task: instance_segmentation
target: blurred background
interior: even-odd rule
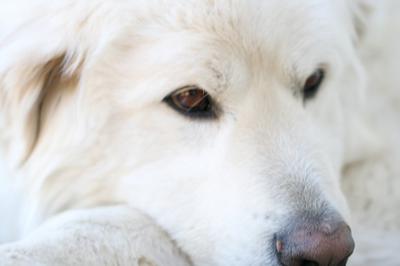
[[[374,8],[370,10],[367,20],[367,27],[360,45],[360,53],[367,69],[368,89],[365,95],[366,107],[364,111],[368,123],[376,137],[371,143],[371,147],[377,148],[364,160],[353,164],[344,169],[344,179],[343,188],[349,200],[349,204],[352,210],[355,226],[355,234],[358,245],[351,265],[362,265],[366,266],[387,265],[396,266],[400,265],[400,0],[380,0],[378,1],[370,1]]]

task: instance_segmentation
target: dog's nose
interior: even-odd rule
[[[275,247],[281,264],[285,266],[345,266],[354,249],[354,243],[349,226],[342,221],[338,222],[333,222],[319,222],[315,223],[311,222],[296,224],[285,233],[276,236]]]

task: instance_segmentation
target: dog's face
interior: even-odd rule
[[[10,156],[23,160],[30,190],[41,196],[38,201],[30,201],[32,213],[41,214],[39,219],[67,208],[126,202],[146,213],[165,229],[196,265],[276,265],[280,249],[276,238],[283,232],[290,232],[297,220],[322,222],[347,218],[345,203],[339,187],[340,170],[346,160],[349,126],[361,84],[358,62],[354,50],[350,10],[344,1],[190,1],[129,3],[113,6],[101,5],[89,16],[76,17],[78,26],[64,29],[68,34],[54,33],[58,26],[62,28],[69,13],[63,10],[55,19],[55,25],[47,26],[43,17],[28,27],[24,33],[41,24],[38,35],[28,47],[34,60],[41,59],[39,66],[21,58],[9,60],[20,70],[6,80],[9,87],[34,87],[34,92],[20,92],[19,99],[26,97],[25,104],[31,106],[19,114],[22,119],[29,119],[31,124],[22,126],[8,120],[13,125],[8,129],[20,139],[3,138],[4,143],[10,143],[19,150],[9,148]],[[70,7],[74,15],[91,9],[83,5]],[[51,36],[53,43],[43,47],[43,36]],[[9,109],[16,103],[10,100]],[[30,79],[22,78],[28,72]]]

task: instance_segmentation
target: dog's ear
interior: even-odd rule
[[[79,83],[80,67],[83,62],[75,58],[66,51],[53,51],[48,53],[44,57],[32,58],[16,62],[1,70],[0,75],[0,102],[1,100],[0,113],[1,145],[6,149],[7,157],[10,158],[14,165],[22,163],[30,154],[40,134],[41,128],[42,108],[47,98],[47,95],[53,90],[63,88],[63,84]]]
[[[354,27],[355,35],[354,39],[355,43],[359,43],[363,38],[365,34],[368,29],[368,25],[369,19],[375,9],[375,5],[377,4],[370,0],[349,0],[350,8],[352,12],[353,22]]]
[[[57,26],[56,14],[46,18],[40,17],[33,19],[27,23],[18,25],[7,36],[3,36],[0,40],[0,148],[7,158],[12,167],[22,164],[29,156],[40,134],[41,128],[41,109],[50,91],[60,89],[66,84],[79,82],[80,71],[85,60],[85,52],[74,43],[74,37],[62,27],[61,23]]]
[[[368,85],[365,66],[362,62],[357,74],[358,78],[352,80],[359,84],[354,84],[352,88],[358,88],[357,92],[357,96],[351,98],[352,102],[347,102],[347,106],[352,106],[352,111],[346,115],[346,123],[345,127],[347,131],[346,136],[344,161],[345,165],[350,165],[356,162],[362,161],[369,157],[375,156],[382,148],[382,143],[371,124],[366,116],[368,112],[364,111],[369,107],[366,104],[365,90]],[[354,35],[353,36],[353,42],[361,61],[364,59],[363,49],[368,47],[367,43],[373,30],[376,15],[379,8],[378,1],[368,0],[347,0],[350,6],[351,15]],[[349,99],[348,94],[343,98]]]
[[[0,29],[0,153],[4,153],[11,166],[18,166],[26,161],[34,150],[36,142],[47,127],[40,127],[50,119],[57,119],[57,114],[70,112],[54,112],[62,110],[59,104],[63,105],[71,97],[82,99],[83,84],[88,80],[95,68],[102,64],[106,64],[115,59],[110,47],[118,43],[125,49],[125,40],[127,35],[131,36],[132,26],[138,20],[131,14],[137,12],[130,2],[117,1],[26,1],[23,8],[30,12],[22,13],[18,6],[15,12],[1,10]],[[17,6],[15,3],[9,6]],[[70,100],[75,103],[79,101]]]

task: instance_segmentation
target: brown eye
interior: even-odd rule
[[[308,77],[304,85],[303,90],[303,100],[307,100],[311,99],[315,97],[323,81],[325,74],[324,70],[320,69],[317,69],[312,75]]]
[[[185,115],[193,117],[204,118],[209,118],[215,116],[215,111],[213,105],[212,100],[208,93],[204,90],[196,86],[186,86],[174,92],[165,98],[164,101],[170,105],[174,109]]]

